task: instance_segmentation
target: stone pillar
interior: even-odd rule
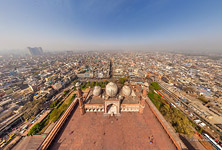
[[[139,111],[140,114],[143,114],[143,111],[145,107],[145,101],[143,97],[142,98],[140,102]]]
[[[80,88],[78,88],[77,91],[77,96],[78,98],[82,97],[82,92]]]
[[[107,107],[106,102],[105,100],[104,107],[104,113],[107,113]]]
[[[143,92],[142,96],[144,97],[147,97],[147,91],[144,87]]]
[[[142,96],[140,100],[140,102],[139,113],[142,114],[145,107],[145,100],[147,97],[147,92],[145,88],[143,90]]]
[[[85,109],[83,101],[83,100],[82,96],[80,99],[79,97],[79,104],[81,115],[85,114]]]
[[[81,115],[85,114],[85,109],[83,99],[82,92],[80,88],[78,86],[77,90],[78,88],[77,92],[77,95],[80,109]]]

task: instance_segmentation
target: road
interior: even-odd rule
[[[11,119],[10,120],[8,123],[3,126],[2,126],[0,130],[0,134],[5,133],[5,129],[6,131],[9,127],[10,129],[10,124],[11,124],[15,121],[19,119],[21,117],[22,117],[25,112],[22,113],[17,115]],[[69,85],[69,86],[62,90],[58,93],[57,93],[55,97],[57,97],[62,96],[65,90],[67,90],[71,89],[70,91],[66,96],[65,99],[68,95],[69,96],[70,93],[72,93],[72,89],[73,90],[72,88],[71,90],[72,84]],[[16,128],[17,128],[16,133],[20,136],[21,133],[20,133],[19,129],[24,126],[27,125],[31,124],[30,123],[31,118],[30,120],[26,122],[22,122],[24,123],[18,125]],[[22,136],[28,135],[27,134],[28,130],[25,130],[27,131],[23,133]],[[9,133],[8,134],[10,135],[14,133],[14,131],[13,131]],[[35,123],[36,124],[38,121],[35,122]],[[40,117],[38,120],[40,119],[41,121]],[[5,147],[7,145],[6,143]],[[29,129],[31,128],[30,126]],[[17,137],[16,135],[15,137]],[[51,100],[52,102],[52,99]]]
[[[165,93],[171,97],[174,101],[171,100],[168,98],[165,97],[167,96],[163,97],[167,99],[166,100],[172,103],[172,101],[175,105],[176,100],[177,101],[181,104],[187,108],[188,108],[189,112],[190,112],[197,118],[203,122],[218,134],[212,134],[211,130],[210,130],[206,128],[204,129],[210,133],[211,133],[211,136],[218,139],[220,135],[221,137],[222,135],[222,134],[218,129],[199,114],[193,110],[190,106],[183,101],[182,100],[181,98],[174,93],[168,90],[168,88],[163,85],[160,83],[158,84],[161,86],[162,90],[163,91],[159,91]],[[189,115],[184,110],[179,107],[178,108],[186,115],[187,115],[187,117],[191,119]],[[189,98],[188,101],[190,101]]]

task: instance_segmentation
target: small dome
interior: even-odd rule
[[[99,96],[101,93],[101,87],[99,86],[95,86],[93,90],[93,95],[95,96]]]
[[[124,87],[123,85],[122,92],[125,96],[130,96],[131,92],[131,88],[129,86],[125,85]]]
[[[82,84],[79,82],[78,82],[74,85],[77,87],[78,87]]]
[[[112,82],[111,82],[107,84],[106,87],[106,94],[111,97],[117,96],[116,95],[118,91],[118,88],[116,84]]]

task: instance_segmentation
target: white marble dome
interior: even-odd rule
[[[113,97],[117,95],[118,89],[117,85],[115,83],[111,82],[107,84],[106,87],[106,94],[111,97]]]
[[[95,86],[93,90],[93,95],[95,96],[99,96],[101,93],[101,87],[99,86]]]
[[[125,96],[130,96],[131,92],[131,88],[129,86],[125,85],[124,87],[123,85],[122,92]]]

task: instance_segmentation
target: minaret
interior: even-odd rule
[[[147,96],[147,92],[146,88],[143,88],[143,95],[142,96],[146,98]]]
[[[142,96],[140,102],[139,113],[143,114],[143,111],[145,107],[145,100],[147,96],[147,92],[145,88],[143,90]]]
[[[79,102],[80,111],[82,115],[85,114],[85,109],[83,101],[82,91],[81,90],[80,85],[77,81],[76,85],[77,91],[77,95]]]

